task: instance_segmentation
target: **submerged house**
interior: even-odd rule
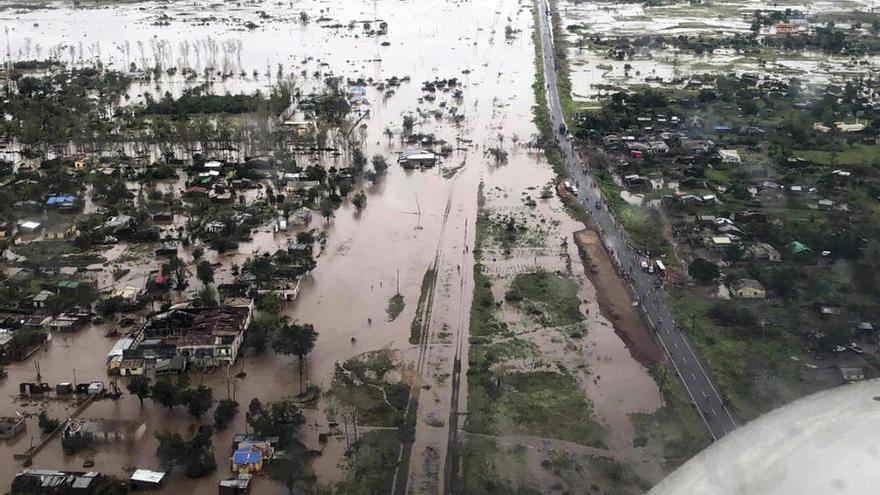
[[[165,472],[155,471],[144,469],[136,469],[130,478],[129,482],[132,490],[147,489],[157,489],[162,488],[166,474]]]
[[[263,456],[260,450],[249,446],[245,446],[236,450],[233,454],[231,464],[231,470],[237,474],[249,474],[261,472],[263,468]]]
[[[62,438],[69,438],[84,437],[99,441],[138,441],[143,438],[146,431],[146,423],[135,421],[109,419],[101,418],[71,420],[66,424],[62,433]]]
[[[103,476],[97,472],[81,472],[39,469],[26,469],[15,476],[12,483],[12,493],[31,494],[56,494],[87,495],[95,493],[98,484]]]
[[[236,360],[243,342],[245,333],[252,319],[253,309],[252,305],[230,306],[211,308],[195,308],[173,309],[153,316],[144,326],[140,334],[141,342],[134,348],[124,351],[124,359],[145,359],[152,358],[157,370],[161,367],[168,367],[169,372],[191,365],[203,367],[213,367],[233,364]],[[139,366],[131,370],[135,374],[140,370]],[[175,360],[175,355],[183,358]]]
[[[250,486],[251,476],[246,474],[241,474],[237,478],[221,480],[218,485],[218,495],[244,495],[250,492]]]
[[[0,417],[0,439],[10,439],[15,437],[23,431],[25,430],[26,424],[24,417],[14,416],[9,417]]]
[[[436,162],[436,155],[430,151],[415,149],[417,150],[408,150],[403,152],[398,160],[398,161],[403,168],[430,167],[434,166]]]

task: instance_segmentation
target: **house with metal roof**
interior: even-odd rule
[[[166,474],[165,472],[155,471],[144,469],[136,469],[129,480],[131,489],[133,490],[146,489],[156,489],[162,487]]]
[[[246,446],[236,450],[233,454],[232,458],[231,467],[232,471],[238,474],[248,474],[260,472],[263,468],[263,455],[260,450],[251,446]]]

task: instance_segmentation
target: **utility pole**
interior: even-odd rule
[[[225,372],[226,385],[227,393],[227,399],[231,399],[230,382],[230,375],[229,377],[230,369],[230,365],[227,365]]]
[[[349,438],[348,429],[348,422],[347,417],[344,413],[343,415],[343,419],[345,435],[347,450],[350,449],[351,446]]]

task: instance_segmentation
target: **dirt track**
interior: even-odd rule
[[[574,233],[574,240],[583,261],[587,275],[597,290],[597,301],[604,317],[612,323],[617,334],[626,344],[634,358],[645,367],[663,359],[663,353],[652,337],[649,329],[632,304],[633,299],[623,280],[617,274],[609,256],[597,233],[589,228]]]

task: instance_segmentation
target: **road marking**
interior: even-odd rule
[[[708,397],[708,394],[704,391],[706,390],[701,390],[702,394],[704,397]]]
[[[694,357],[694,359],[702,372],[707,378],[709,384],[719,401],[723,403],[721,397],[709,376],[705,371],[696,355],[686,339],[684,341],[690,352]],[[734,426],[738,426],[736,422],[728,409],[724,410]]]
[[[677,340],[673,342],[675,348],[677,349],[679,347],[678,342]]]
[[[717,414],[714,408],[712,408],[711,411],[713,415],[713,416],[717,416]]]
[[[554,42],[552,28],[549,17],[549,5],[544,1],[538,0],[539,14],[546,21],[537,23],[541,28],[541,48],[544,64],[543,70],[548,83],[548,105],[555,122],[560,113],[558,110],[561,104],[559,98],[557,84],[555,77],[555,63],[553,51]],[[612,218],[607,210],[603,210],[599,217],[599,225],[611,223],[612,227],[620,228],[619,224]],[[691,348],[686,339],[685,344],[690,350],[703,374],[720,401],[720,396]],[[619,244],[617,237],[621,234],[612,230],[606,239],[606,247],[615,247]],[[665,341],[661,337],[660,340],[677,373],[682,376],[674,358],[670,354]],[[707,420],[703,418],[704,421],[714,440],[718,438]],[[695,398],[687,383],[683,381],[686,389],[692,400]],[[737,425],[729,411],[725,410],[733,424]],[[696,382],[696,375],[691,371],[692,376]],[[573,163],[583,168],[583,164]],[[686,358],[682,358],[682,362],[686,363]],[[661,307],[656,302],[653,306]],[[565,122],[564,116],[560,119]],[[646,315],[650,321],[650,315]],[[725,435],[728,430],[724,429]],[[604,228],[602,234],[605,235]]]

